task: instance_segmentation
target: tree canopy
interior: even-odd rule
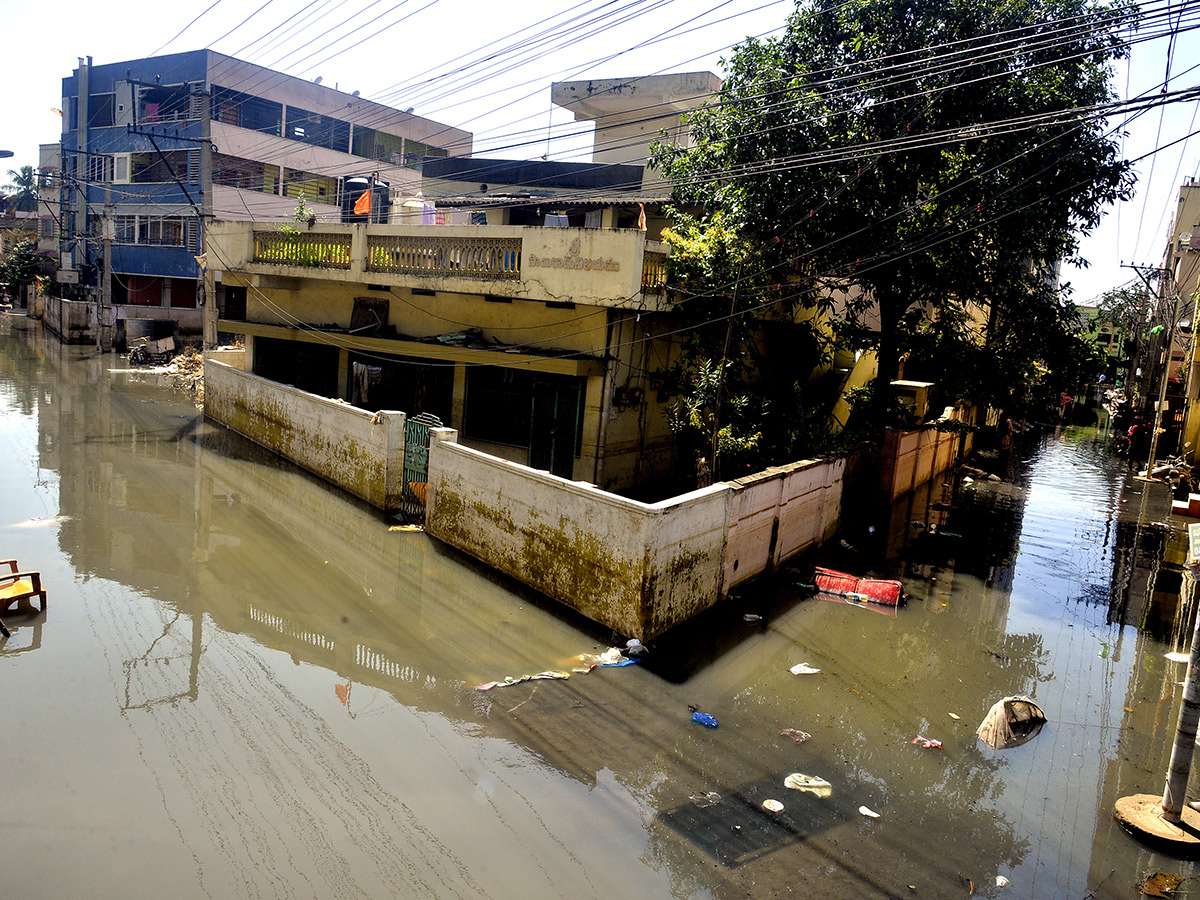
[[[12,208],[19,211],[28,212],[36,211],[38,202],[36,175],[32,166],[26,165],[17,170],[8,170],[7,174],[11,181],[6,187],[12,192],[11,201]]]
[[[1055,265],[1076,255],[1080,236],[1096,226],[1106,205],[1130,194],[1133,177],[1119,153],[1118,135],[1089,110],[1113,101],[1109,64],[1125,52],[1118,33],[1132,22],[1133,6],[1102,0],[1015,0],[1003,3],[948,0],[800,0],[778,37],[748,40],[733,50],[721,93],[690,115],[690,146],[657,145],[652,161],[672,181],[678,207],[701,211],[680,220],[695,233],[717,222],[755,250],[755,282],[776,281],[775,292],[759,290],[746,304],[832,306],[833,288],[852,288],[838,316],[860,346],[877,348],[883,382],[893,380],[903,358],[991,403],[1061,336],[1074,312],[1059,301]],[[972,335],[970,317],[986,313],[987,346]],[[694,282],[683,294],[712,295],[711,287]],[[719,300],[708,302],[710,318],[724,317]],[[718,274],[726,285],[738,280],[726,265]]]

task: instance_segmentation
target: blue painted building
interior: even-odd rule
[[[174,322],[180,334],[200,333],[200,307],[206,302],[238,304],[240,298],[219,288],[215,298],[203,297],[201,265],[222,266],[205,256],[205,230],[214,219],[289,222],[302,204],[308,215],[321,222],[352,221],[354,200],[373,184],[372,221],[387,221],[389,206],[419,192],[421,161],[428,156],[470,156],[471,134],[347,93],[206,50],[100,65],[86,58],[62,84],[60,267],[65,281],[77,278],[100,300],[110,295],[119,319],[160,319]]]

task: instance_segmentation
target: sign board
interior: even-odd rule
[[[63,284],[79,284],[79,271],[76,269],[59,269],[56,274],[56,282]]]
[[[1187,565],[1190,566],[1200,565],[1200,523],[1188,523],[1188,548]]]

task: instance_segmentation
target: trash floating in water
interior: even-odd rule
[[[636,664],[645,653],[637,652],[637,658],[625,655],[633,648],[626,646],[624,653],[621,648],[612,647],[600,654],[581,654],[578,658],[586,667],[587,672],[596,667],[622,667]],[[643,647],[635,638],[633,647]]]
[[[529,681],[542,680],[561,680],[570,678],[570,673],[558,671],[546,671],[514,678],[510,676],[500,680],[478,685],[474,690],[481,691],[488,691],[498,687],[509,686]]]
[[[921,744],[928,749],[942,749],[943,747],[942,742],[938,741],[938,740],[926,738],[920,734],[916,734],[918,735],[910,742],[914,744]]]
[[[820,566],[814,568],[813,580],[820,591],[831,593],[858,601],[875,603],[894,607],[904,603],[903,585],[900,581],[888,579],[864,578]]]
[[[832,795],[832,787],[830,783],[818,777],[800,773],[792,773],[785,778],[784,786],[790,789],[811,793],[820,798],[826,798]]]
[[[790,672],[795,675],[808,674],[815,674],[820,672],[820,669],[811,667],[808,663],[802,663],[794,666],[789,669]]]
[[[60,515],[46,517],[44,516],[36,516],[21,522],[11,524],[9,527],[16,528],[30,528],[45,527],[59,524],[71,520],[72,516]]]
[[[880,814],[872,810],[865,806],[859,806],[858,812],[865,817],[874,818],[879,818]]]
[[[1036,737],[1046,722],[1045,714],[1037,704],[1026,696],[1012,696],[1004,698],[993,705],[977,730],[977,736],[993,749],[1006,749],[1018,746]]]
[[[407,525],[396,525],[388,527],[389,532],[423,532],[424,528],[419,525],[405,524]]]
[[[960,716],[952,712],[948,712],[948,716],[955,720],[960,720],[961,718]]]
[[[1171,661],[1185,663],[1189,662],[1190,658],[1190,653],[1170,652],[1165,654],[1164,653],[1165,658]]]
[[[783,802],[773,799],[768,799],[763,801],[762,808],[766,811],[774,813],[781,812],[784,808]]]
[[[706,792],[700,792],[690,795],[689,799],[699,808],[706,808],[715,805],[721,801],[721,797],[717,792],[711,791]]]
[[[1009,879],[1001,875],[997,875],[995,881],[996,886],[999,888],[1003,888],[1009,886],[1010,882]]]
[[[1145,877],[1137,886],[1141,893],[1148,896],[1161,897],[1167,897],[1174,893],[1183,880],[1181,877],[1165,872],[1159,871]]]
[[[756,623],[762,621],[762,616],[755,614],[747,613],[742,616],[744,622],[751,623]]]
[[[645,657],[650,654],[648,648],[636,638],[632,638],[627,641],[626,646],[621,652],[623,656],[630,660],[637,660]]]
[[[718,727],[718,721],[714,716],[698,711],[692,712],[691,721],[707,728],[712,728],[714,729]]]
[[[780,736],[788,737],[799,744],[811,739],[811,735],[803,731],[792,728],[788,728],[780,731]]]

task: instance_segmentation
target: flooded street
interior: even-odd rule
[[[652,646],[649,663],[476,691],[482,682],[577,666],[577,654],[603,652],[612,637],[416,532],[393,530],[377,512],[200,417],[191,398],[158,376],[126,373],[120,356],[62,345],[31,320],[0,315],[0,556],[41,571],[50,601],[45,616],[6,615],[14,637],[0,643],[0,746],[6,765],[0,812],[0,861],[6,896],[115,898],[468,897],[516,898],[671,897],[1131,897],[1140,878],[1159,869],[1191,877],[1193,865],[1152,853],[1123,833],[1111,817],[1118,796],[1162,791],[1186,667],[1163,656],[1190,643],[1191,621],[1179,607],[1181,538],[1164,528],[1164,497],[1142,493],[1092,428],[1028,438],[1012,459],[1008,482],[919,495],[851,549],[830,548],[830,562],[902,576],[913,599],[896,613],[803,597],[786,572]],[[975,740],[975,730],[993,702],[1013,693],[1033,696],[1050,720],[1039,736],[1020,748],[994,752]],[[828,797],[783,786],[792,772],[828,781]],[[718,718],[716,730],[691,723],[689,705]],[[943,742],[940,750],[912,743],[917,734]],[[792,675],[801,662],[821,672]],[[812,735],[799,744],[784,729]]]

